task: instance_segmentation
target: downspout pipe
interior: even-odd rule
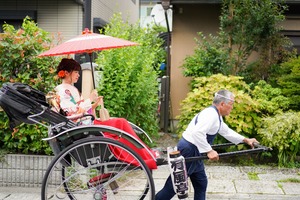
[[[82,8],[84,12],[83,31],[85,28],[89,28],[90,31],[91,29],[91,0],[74,0],[74,2],[82,6]]]
[[[83,8],[84,4],[84,1],[82,0],[74,0],[75,2],[76,3],[82,6]]]
[[[91,1],[93,0],[85,0],[84,3],[84,29],[87,28],[92,31],[94,30],[91,30],[91,21],[92,3]]]
[[[167,10],[170,9],[170,0],[162,0],[161,3],[164,10],[168,34],[167,35],[167,59],[166,78],[166,85],[165,98],[164,113],[165,113],[163,121],[164,121],[164,126],[163,128],[164,132],[168,132],[168,130],[170,119],[170,70],[171,62],[170,47],[171,35],[168,18],[167,14]]]
[[[85,11],[85,5],[84,0],[74,0],[74,2],[81,6],[83,11],[84,13]],[[85,26],[84,28],[84,24],[83,25],[82,30],[84,30]],[[84,20],[83,22],[84,23]]]

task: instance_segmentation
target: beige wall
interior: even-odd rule
[[[37,22],[39,27],[55,35],[58,33],[61,33],[62,39],[65,40],[69,39],[77,35],[81,32],[82,28],[82,24],[83,20],[82,21],[83,12],[82,7],[73,0],[28,0],[0,0],[0,10],[37,10]]]
[[[220,14],[220,9],[218,5],[186,5],[182,6],[178,5],[179,6],[175,6],[173,13],[173,24],[172,41],[171,54],[170,85],[171,111],[171,119],[175,119],[176,116],[180,114],[179,107],[180,109],[180,102],[185,99],[187,94],[189,90],[188,84],[190,79],[183,76],[182,70],[181,66],[185,57],[194,53],[194,49],[196,45],[194,38],[197,37],[197,32],[210,33],[217,33],[219,26],[219,22],[218,18]]]
[[[0,10],[37,10],[37,22],[39,27],[55,35],[58,33],[60,33],[62,41],[65,41],[80,34],[83,28],[83,9],[82,5],[78,4],[73,0],[0,0]],[[134,23],[138,22],[139,18],[139,0],[134,4],[132,0],[92,0],[92,5],[91,28],[93,21],[92,23],[94,17],[101,18],[108,23],[115,12],[121,12],[124,19],[129,21],[130,23]]]
[[[136,3],[134,3],[130,0],[92,0],[92,18],[95,17],[99,17],[103,20],[107,22],[109,22],[114,13],[119,12],[121,12],[124,20],[128,20],[130,24],[131,23],[135,23],[138,22],[139,18],[139,0],[136,0]]]

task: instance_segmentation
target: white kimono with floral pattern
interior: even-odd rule
[[[56,92],[60,99],[60,106],[63,111],[67,113],[68,116],[70,116],[77,113],[79,109],[79,107],[85,110],[88,114],[92,113],[92,107],[91,102],[89,98],[85,100],[83,98],[76,87],[70,84],[59,84],[55,89]]]

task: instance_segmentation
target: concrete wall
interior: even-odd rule
[[[134,1],[130,0],[92,0],[92,20],[94,17],[98,17],[107,22],[109,22],[114,13],[118,13],[121,12],[123,17],[124,22],[125,21],[129,20],[129,23],[134,23],[138,22],[139,18],[139,2],[138,0]]]

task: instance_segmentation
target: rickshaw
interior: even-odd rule
[[[49,165],[45,173],[42,181],[41,196],[41,200],[60,199],[77,199],[84,200],[92,199],[97,200],[148,199],[153,200],[155,197],[155,186],[152,175],[152,170],[156,169],[158,165],[164,165],[168,163],[166,154],[151,149],[137,137],[117,128],[105,125],[82,124],[80,120],[75,121],[53,110],[47,101],[44,93],[37,90],[26,84],[18,83],[5,83],[0,90],[0,105],[6,113],[9,119],[11,129],[21,123],[34,124],[39,124],[48,128],[48,133],[49,137],[42,139],[48,142],[52,149],[55,156]],[[245,150],[237,152],[220,154],[220,157],[255,152],[269,151],[270,149],[263,146],[257,146],[257,148],[250,150]],[[143,133],[151,140],[151,138],[139,127],[132,123],[130,123],[137,135]],[[208,157],[204,156],[186,159],[186,162],[201,159],[205,159]],[[79,117],[86,121],[87,117],[93,120],[93,116],[84,115]],[[225,144],[217,146],[229,146]]]

